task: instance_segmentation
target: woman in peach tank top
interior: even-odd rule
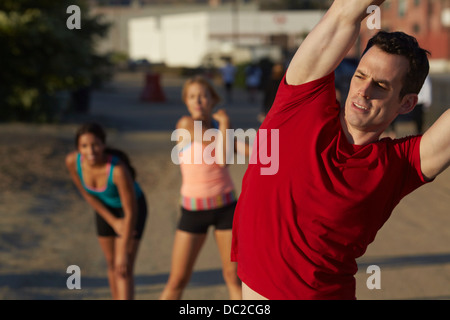
[[[178,145],[180,149],[178,155],[182,177],[182,183],[180,194],[181,215],[175,235],[172,254],[171,271],[168,281],[159,299],[181,299],[182,294],[190,279],[196,259],[206,239],[209,227],[213,225],[216,241],[222,262],[223,276],[228,289],[230,299],[241,299],[241,282],[237,275],[237,264],[230,261],[233,216],[237,200],[235,193],[235,189],[226,164],[227,148],[230,142],[226,138],[226,130],[230,128],[230,119],[223,109],[213,113],[213,109],[220,101],[220,97],[211,83],[205,78],[200,75],[187,80],[183,88],[182,97],[190,115],[181,117],[176,126],[178,132],[183,134],[183,141]],[[204,138],[209,132],[220,138],[208,140]],[[248,144],[245,150],[247,156],[249,151]]]

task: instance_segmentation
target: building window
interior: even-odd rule
[[[414,0],[414,3],[416,7],[419,6],[420,6],[420,0]]]
[[[421,29],[419,24],[417,23],[416,22],[413,26],[413,31],[415,34],[419,34],[420,33],[420,29]]]
[[[407,5],[407,1],[405,0],[399,0],[398,5],[398,13],[399,17],[404,17],[406,15]]]

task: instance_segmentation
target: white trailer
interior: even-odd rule
[[[273,11],[267,12],[251,11],[241,13],[229,12],[206,12],[173,14],[154,17],[132,18],[129,22],[129,54],[131,59],[147,59],[152,63],[162,63],[171,67],[200,67],[208,56],[216,65],[220,60],[220,56],[232,56],[235,62],[256,60],[265,55],[277,60],[281,57],[281,49],[279,44],[272,43],[274,37],[285,36],[288,41],[287,46],[296,47],[303,38],[319,21],[325,12],[319,11]]]

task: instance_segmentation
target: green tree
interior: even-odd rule
[[[260,5],[263,10],[319,10],[319,9],[323,10],[328,9],[333,0],[260,0]]]
[[[0,61],[1,65],[0,80],[0,121],[50,122],[54,120],[54,116],[57,106],[56,93],[65,90],[72,90],[91,85],[101,76],[104,68],[108,63],[108,58],[95,53],[94,44],[97,39],[106,35],[109,26],[101,22],[99,16],[92,17],[88,15],[88,8],[83,0],[20,0],[1,0],[0,5]],[[70,30],[66,25],[67,19],[72,15],[66,12],[69,5],[77,5],[81,10],[81,29]]]

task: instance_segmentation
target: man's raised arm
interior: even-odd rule
[[[367,15],[367,8],[371,5],[380,5],[386,0],[335,0],[327,12],[321,20],[309,34],[298,49],[291,62],[286,74],[286,80],[289,85],[299,85],[325,76],[334,71],[354,44],[359,34],[361,22]]]
[[[439,118],[423,135],[420,145],[420,155],[422,172],[426,179],[431,180],[448,168],[450,164],[450,108],[439,117]]]

